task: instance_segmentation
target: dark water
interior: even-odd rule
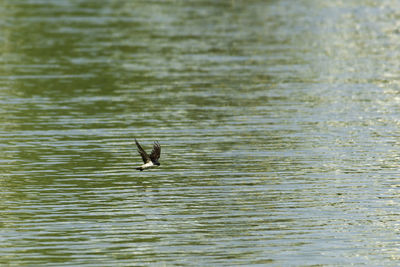
[[[218,266],[375,265],[398,266],[400,259],[400,171],[400,55],[400,3],[394,0],[372,1],[129,1],[5,0],[0,3],[0,255],[0,264],[7,266],[134,266]],[[133,170],[142,162],[132,141],[135,136],[148,151],[155,140],[159,140],[162,147],[161,168],[144,172]]]

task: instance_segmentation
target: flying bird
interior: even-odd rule
[[[141,156],[144,163],[143,165],[135,169],[142,171],[149,168],[160,166],[160,164],[158,161],[159,157],[160,159],[161,148],[160,143],[159,145],[158,141],[154,142],[153,148],[150,154],[151,155],[148,155],[135,138],[135,142],[138,149],[138,151]]]

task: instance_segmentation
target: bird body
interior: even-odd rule
[[[146,163],[141,166],[136,168],[137,170],[144,171],[142,170],[147,169],[158,166],[152,163],[154,162],[149,161],[151,162]]]
[[[148,155],[135,138],[135,142],[138,149],[138,151],[141,156],[144,163],[142,166],[135,168],[138,170],[142,171],[149,168],[161,166],[158,160],[160,158],[161,148],[160,144],[158,142],[154,142],[153,148],[150,154],[151,155]]]

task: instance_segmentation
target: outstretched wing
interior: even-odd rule
[[[138,151],[141,156],[144,163],[148,163],[150,161],[150,157],[149,156],[137,141],[135,138],[135,142],[138,149]]]
[[[153,162],[158,160],[160,158],[161,148],[160,144],[158,142],[154,142],[153,148],[151,154],[150,153],[150,158]]]

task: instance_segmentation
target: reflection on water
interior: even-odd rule
[[[6,1],[0,3],[0,50],[2,54],[0,72],[0,186],[1,190],[0,263],[4,265],[187,265],[289,265],[334,264],[395,265],[399,259],[396,235],[399,227],[397,192],[399,172],[399,88],[400,36],[396,22],[400,9],[396,1],[334,1],[327,3],[316,1],[225,1],[218,2],[200,1],[50,1],[46,0]],[[159,140],[163,148],[160,168],[145,172],[133,170],[141,161],[133,142],[135,136],[148,150],[154,140]]]

